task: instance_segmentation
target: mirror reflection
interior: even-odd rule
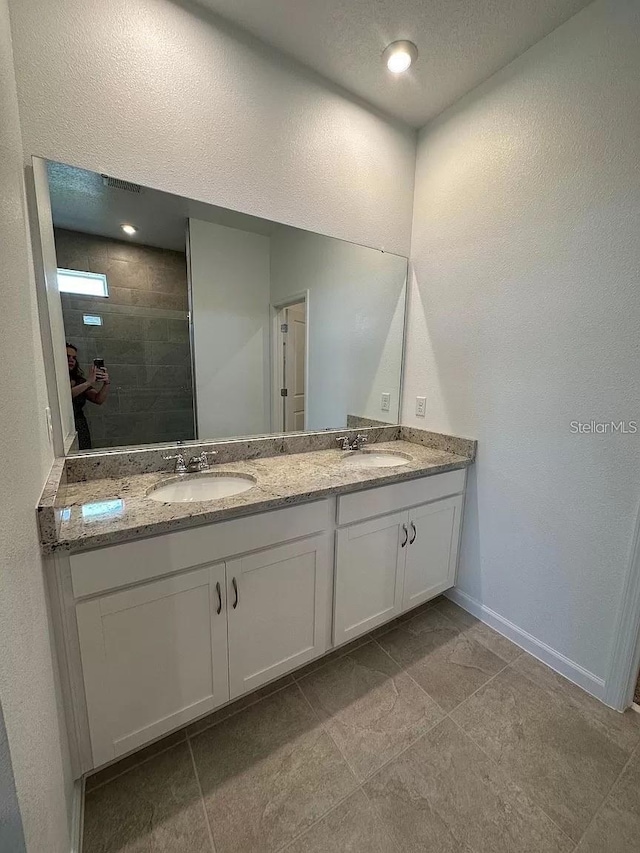
[[[404,258],[57,163],[47,163],[63,332],[52,328],[55,346],[66,344],[69,398],[76,434],[73,450],[85,450],[164,442],[200,440],[398,422],[407,266]]]

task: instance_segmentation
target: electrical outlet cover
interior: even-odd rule
[[[381,410],[386,412],[390,411],[390,400],[391,394],[386,392],[381,394]]]
[[[422,417],[426,417],[426,397],[417,396],[416,399],[416,416]]]

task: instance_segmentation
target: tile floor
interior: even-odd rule
[[[565,853],[627,853],[640,847],[640,716],[631,711],[623,716],[606,708],[445,599],[440,599],[231,706],[87,779],[83,853],[335,853]]]

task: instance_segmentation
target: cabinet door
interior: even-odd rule
[[[317,535],[283,546],[265,550],[227,562],[227,585],[230,695],[233,699],[293,669],[323,653],[327,647],[327,623],[330,610],[330,568],[327,535]]]
[[[224,563],[138,586],[78,604],[76,609],[94,765],[101,765],[211,710],[229,700]]]
[[[409,514],[409,542],[407,547],[404,580],[403,610],[417,606],[454,585],[457,561],[462,504],[462,496],[457,496],[428,504],[411,510]]]
[[[336,577],[334,629],[334,644],[341,644],[386,622],[401,612],[404,556],[408,540],[408,514],[404,511],[342,529],[337,532]]]

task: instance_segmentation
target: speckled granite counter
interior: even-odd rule
[[[168,471],[151,471],[70,482],[61,459],[54,468],[38,508],[43,550],[47,553],[62,549],[74,552],[278,508],[331,496],[462,468],[471,464],[475,455],[475,442],[444,436],[429,438],[437,434],[398,428],[398,440],[375,442],[375,451],[396,450],[410,457],[408,464],[396,467],[357,469],[343,465],[344,452],[332,449],[274,455],[257,458],[216,462],[212,469],[217,472],[249,474],[257,480],[250,490],[231,497],[194,503],[161,503],[147,497],[151,489],[174,478]],[[451,452],[452,445],[459,453]]]

